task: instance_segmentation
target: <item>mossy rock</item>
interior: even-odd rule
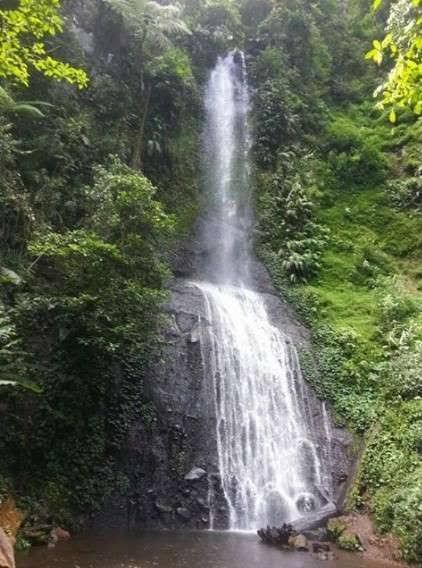
[[[346,526],[344,522],[340,519],[336,518],[333,518],[328,520],[327,527],[327,532],[328,538],[332,541],[337,542],[339,538],[345,530]]]
[[[337,539],[336,543],[339,548],[344,550],[351,551],[355,551],[362,550],[361,542],[358,536],[352,532],[344,531]]]

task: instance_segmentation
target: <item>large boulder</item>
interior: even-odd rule
[[[293,538],[292,544],[294,549],[297,551],[307,551],[309,550],[309,546],[308,542],[306,538],[303,534],[299,534]]]
[[[197,467],[195,467],[190,470],[188,474],[186,474],[184,479],[187,481],[196,481],[201,479],[206,475],[206,471],[204,469]]]
[[[25,513],[18,509],[15,502],[13,498],[9,497],[4,500],[0,502],[0,526],[11,536],[15,537],[23,522],[25,518]]]
[[[7,535],[5,531],[0,527],[0,568],[15,568],[14,547],[11,539]]]

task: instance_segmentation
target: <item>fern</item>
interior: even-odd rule
[[[41,101],[26,101],[16,102],[8,92],[4,88],[0,87],[0,112],[13,114],[26,115],[33,118],[44,118],[45,114],[40,109],[40,107],[48,108],[54,106],[49,103]]]
[[[110,7],[123,18],[127,26],[132,32],[134,36],[144,47],[166,49],[170,48],[172,45],[171,37],[178,34],[190,34],[190,31],[186,24],[181,18],[182,9],[179,4],[166,5],[162,5],[152,0],[105,0]]]
[[[37,393],[41,392],[41,388],[27,378],[27,370],[25,361],[27,356],[26,352],[21,349],[21,341],[17,334],[15,327],[8,314],[4,305],[0,302],[0,387],[20,387]]]

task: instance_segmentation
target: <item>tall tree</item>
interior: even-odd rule
[[[177,34],[187,34],[191,33],[181,16],[181,9],[180,4],[162,5],[153,0],[105,0],[123,19],[125,26],[131,34],[135,42],[137,69],[140,89],[138,127],[134,143],[132,157],[132,168],[141,169],[143,152],[145,127],[150,105],[151,95],[153,87],[153,74],[147,72],[150,70],[148,66],[157,56],[173,46],[173,37]]]

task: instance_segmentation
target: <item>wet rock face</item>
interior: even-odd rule
[[[133,426],[127,449],[131,485],[125,498],[120,498],[121,520],[136,526],[155,528],[210,528],[210,498],[213,502],[214,527],[223,528],[228,527],[228,509],[221,489],[217,456],[212,378],[204,371],[203,358],[207,358],[206,345],[202,345],[200,327],[210,325],[206,318],[202,293],[187,280],[180,278],[172,281],[170,299],[164,308],[165,320],[161,334],[162,350],[151,366],[145,386],[147,397],[154,411],[151,419],[146,422],[140,409],[140,421]],[[265,269],[261,268],[265,285],[265,300],[273,322],[284,330],[295,344],[304,349],[309,348],[309,333],[294,318],[291,309],[268,288]],[[331,472],[335,491],[345,483],[350,466],[351,437],[344,429],[331,428],[332,465]],[[322,445],[324,436],[320,402],[308,387],[306,398],[306,412],[311,416]],[[326,508],[330,517],[336,508],[331,505]],[[327,496],[321,496],[321,504],[327,503]]]
[[[208,492],[210,479],[217,472],[213,402],[208,381],[204,379],[200,338],[198,327],[202,303],[201,293],[183,281],[176,280],[171,287],[171,296],[164,308],[164,321],[161,333],[162,348],[151,365],[144,387],[147,403],[144,410],[140,409],[140,419],[132,427],[126,450],[127,468],[130,479],[130,486],[126,496],[117,497],[108,514],[99,521],[101,525],[110,524],[110,514],[119,525],[128,522],[133,526],[156,528],[209,528]]]
[[[150,366],[144,386],[147,405],[139,410],[140,418],[132,427],[125,454],[131,485],[125,494],[116,497],[98,524],[110,526],[113,520],[118,524],[154,528],[186,528],[209,529],[211,513],[215,528],[228,528],[228,507],[222,492],[218,466],[213,385],[213,378],[207,375],[203,363],[209,357],[206,342],[202,342],[201,333],[210,323],[207,319],[203,296],[200,290],[191,284],[191,280],[199,279],[200,267],[207,253],[193,241],[175,259],[175,272],[181,275],[170,284],[169,302],[162,308],[165,316],[160,339],[161,349]],[[272,286],[267,271],[259,262],[254,260],[252,270],[254,288],[262,293],[272,322],[282,330],[298,350],[310,350],[309,331],[296,321],[292,308],[279,298]],[[351,464],[351,437],[345,429],[331,427],[331,462],[330,466],[334,492],[332,499],[341,501]],[[325,435],[320,404],[310,387],[306,387],[305,405],[308,419],[314,426],[317,445],[324,445]],[[328,504],[328,495],[319,495],[319,506]],[[210,513],[210,500],[215,504]]]

